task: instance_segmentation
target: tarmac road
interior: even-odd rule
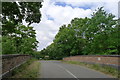
[[[82,66],[71,64],[62,63],[61,61],[39,61],[41,62],[40,73],[40,77],[43,78],[77,78],[75,79],[82,78],[110,78],[112,77],[107,75],[92,69],[87,68]]]

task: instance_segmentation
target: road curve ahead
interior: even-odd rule
[[[86,68],[82,66],[70,64],[63,63],[59,61],[39,61],[41,62],[40,77],[41,78],[77,78],[75,79],[80,78],[111,78],[111,77],[100,72],[90,69]]]

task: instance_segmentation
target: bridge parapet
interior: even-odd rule
[[[80,55],[78,56],[72,56],[63,58],[64,61],[76,61],[88,63],[92,64],[96,64],[107,65],[111,66],[115,68],[118,68],[119,70],[120,66],[120,55]]]
[[[1,67],[2,71],[1,77],[4,77],[9,76],[11,71],[17,67],[24,63],[29,59],[32,57],[30,55],[22,54],[9,54],[7,55],[2,55],[1,58],[2,56],[1,60],[2,58],[2,63]]]

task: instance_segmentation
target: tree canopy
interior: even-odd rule
[[[40,11],[41,6],[42,8],[41,2],[2,2],[2,22],[3,24],[7,22],[9,19],[9,21],[13,21],[15,24],[22,23],[22,20],[24,20],[30,24],[33,23],[39,23],[40,21],[41,14]]]
[[[41,16],[40,9],[42,7],[41,2],[2,2],[2,54],[34,54],[34,53],[36,50],[38,41],[36,39],[36,35],[35,35],[36,33],[32,26],[30,26],[30,24],[35,23],[39,23],[41,19],[40,20]],[[23,19],[27,24],[28,22],[28,25],[27,26],[23,25]]]
[[[120,43],[118,35],[120,34],[120,31],[118,31],[118,28],[120,28],[120,25],[118,24],[118,20],[113,19],[116,17],[114,15],[103,10],[103,7],[101,7],[93,13],[91,18],[86,18],[88,17],[82,18],[76,18],[72,19],[70,24],[61,26],[59,30],[59,31],[55,37],[55,38],[52,44],[47,47],[47,48],[40,52],[42,54],[43,54],[49,55],[50,59],[62,59],[63,57],[79,55],[111,55],[120,54]],[[44,53],[43,52],[44,50]]]

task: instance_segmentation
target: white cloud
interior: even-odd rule
[[[81,8],[73,8],[69,6],[64,7],[60,6],[53,5],[49,6],[49,7],[46,13],[46,14],[52,16],[50,17],[54,18],[55,23],[62,25],[60,24],[66,24],[70,22],[71,20],[72,19],[76,17],[89,17],[91,12],[93,12],[89,9],[85,10]]]
[[[85,1],[87,0],[73,0],[75,1],[71,0],[44,0],[42,8],[40,10],[42,14],[41,22],[38,24],[32,24],[32,25],[36,31],[37,40],[41,43],[38,44],[38,50],[40,50],[46,47],[51,44],[55,36],[59,29],[59,28],[61,25],[70,23],[71,20],[76,17],[80,17],[82,18],[87,17],[91,17],[92,12],[99,7],[104,6],[105,10],[107,10],[107,12],[110,12],[116,15],[117,17],[118,13],[118,11],[117,7],[118,8],[117,4],[118,0],[89,0]],[[66,4],[70,4],[71,6],[67,5],[63,7],[64,6],[56,5],[55,6],[55,2],[65,2]],[[88,9],[84,9],[87,7],[89,7]],[[77,6],[73,8],[72,6],[73,6]]]

